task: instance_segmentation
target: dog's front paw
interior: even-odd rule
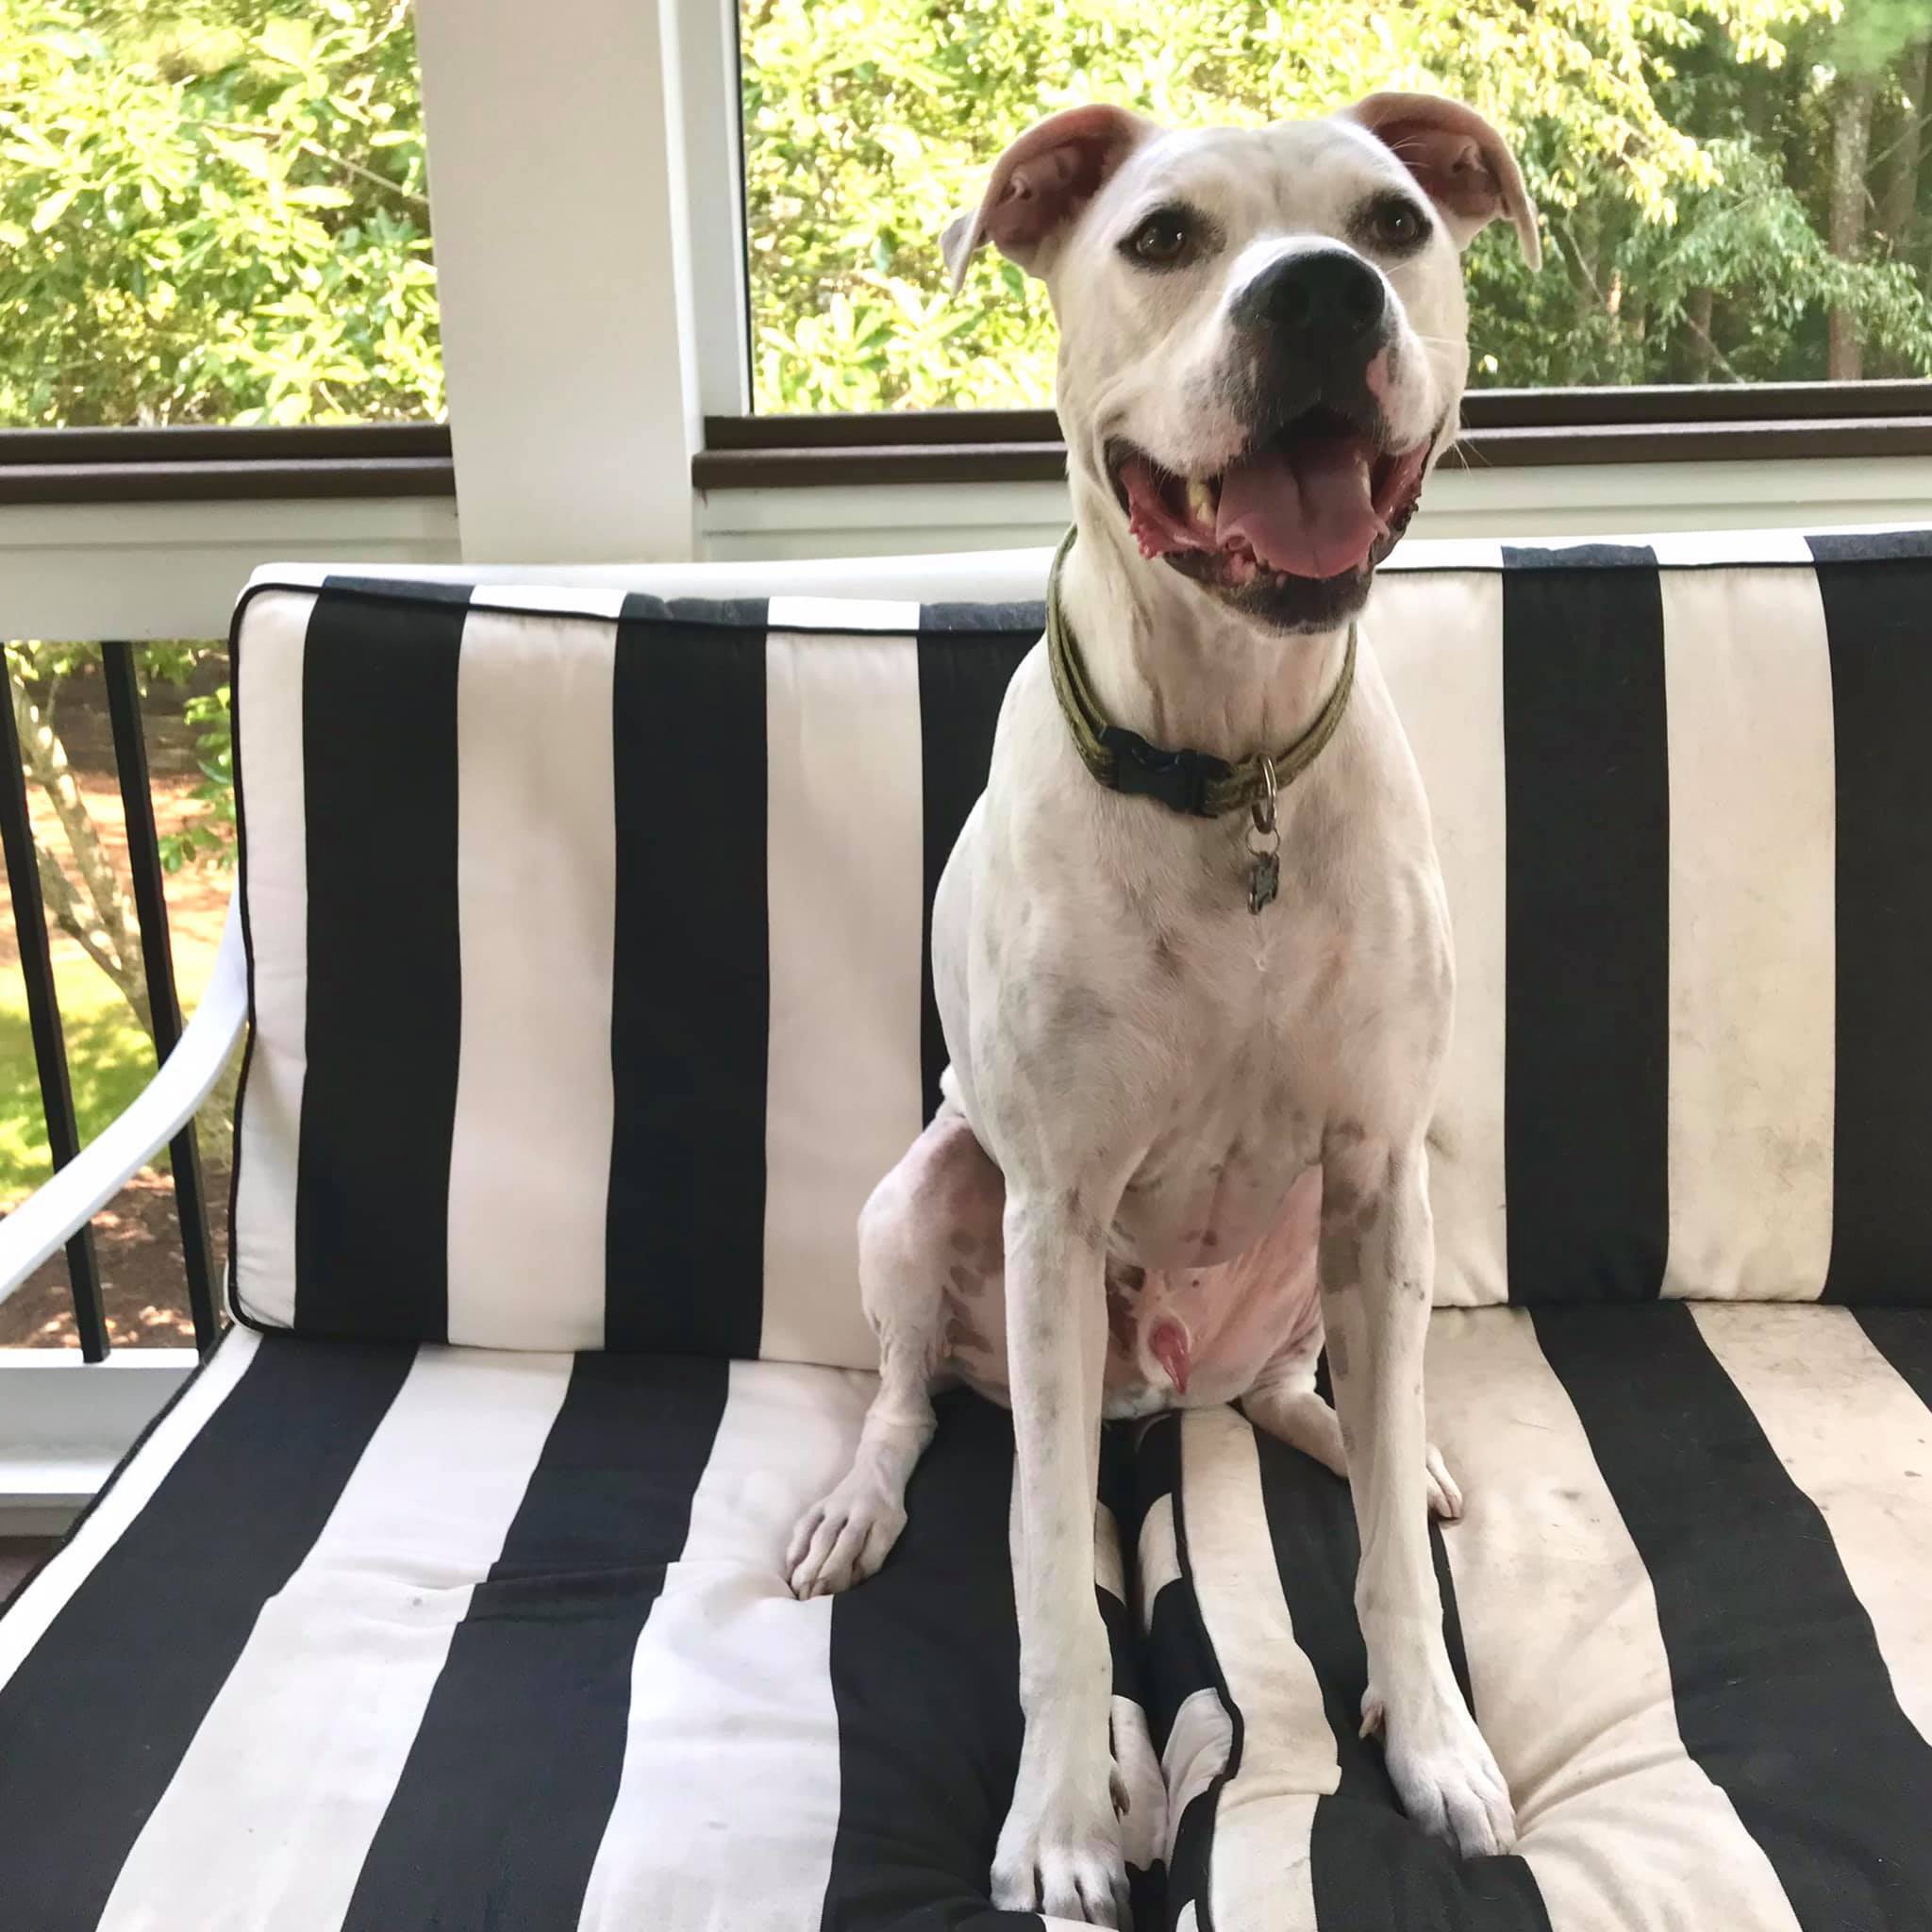
[[[1378,1724],[1385,1728],[1386,1757],[1391,1776],[1409,1818],[1431,1835],[1448,1842],[1464,1857],[1510,1852],[1515,1842],[1514,1814],[1507,1784],[1485,1740],[1458,1696],[1429,1699],[1411,1714],[1385,1708],[1373,1686],[1363,1699],[1364,1735]]]
[[[1129,1932],[1131,1918],[1110,1757],[1103,1751],[1087,1775],[1031,1775],[1024,1757],[1012,1806],[999,1838],[991,1875],[991,1902],[1001,1910],[1038,1912],[1080,1924]]]
[[[788,1580],[793,1595],[802,1600],[841,1591],[876,1573],[905,1527],[906,1512],[900,1499],[886,1492],[868,1472],[855,1467],[831,1492],[806,1511],[794,1529],[786,1555]]]

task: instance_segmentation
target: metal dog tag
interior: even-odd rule
[[[1279,856],[1280,841],[1275,813],[1277,784],[1273,760],[1264,756],[1260,761],[1265,788],[1264,797],[1251,807],[1253,829],[1246,842],[1250,864],[1248,902],[1251,914],[1257,915],[1277,897],[1279,883]]]
[[[1279,883],[1279,859],[1277,851],[1252,852],[1248,899],[1250,913],[1257,915],[1277,897]]]

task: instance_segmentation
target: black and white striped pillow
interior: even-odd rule
[[[1040,625],[1040,608],[785,598],[702,605],[605,591],[331,580],[257,583],[236,623],[238,750],[254,1024],[238,1141],[234,1299],[246,1319],[312,1332],[524,1347],[657,1349],[870,1365],[852,1265],[857,1208],[931,1110],[943,1053],[925,970],[932,888],[983,776],[1000,694]],[[1932,1042],[1917,995],[1932,977],[1932,815],[1910,810],[1932,679],[1932,536],[1704,538],[1614,547],[1404,546],[1366,619],[1428,783],[1458,938],[1459,1021],[1433,1147],[1441,1301],[1738,1298],[1932,1299]]]
[[[667,603],[646,595],[327,579],[322,586],[256,585],[236,625],[237,760],[254,1026],[239,1119],[232,1293],[245,1319],[321,1334],[552,1348],[618,1348],[870,1364],[875,1356],[855,1292],[854,1225],[861,1202],[935,1106],[943,1050],[924,962],[931,895],[958,827],[983,782],[994,718],[1010,671],[1040,631],[1041,610],[776,599],[742,605]]]

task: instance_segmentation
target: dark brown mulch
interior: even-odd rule
[[[172,1185],[166,1176],[142,1172],[94,1219],[93,1227],[109,1340],[113,1345],[193,1346],[193,1339]],[[0,1347],[77,1347],[64,1253],[43,1263],[0,1308]],[[228,1176],[225,1170],[209,1168],[205,1174],[215,1255],[215,1278],[219,1285],[225,1246]]]

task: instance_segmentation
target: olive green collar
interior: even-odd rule
[[[1258,754],[1234,764],[1209,753],[1157,747],[1128,728],[1107,722],[1095,698],[1074,638],[1061,608],[1060,573],[1076,533],[1070,529],[1053,559],[1046,598],[1046,640],[1054,690],[1080,758],[1096,781],[1122,794],[1149,796],[1180,814],[1214,819],[1245,808],[1255,811],[1257,826],[1273,831],[1273,799],[1304,774],[1332,739],[1343,716],[1353,686],[1357,651],[1357,629],[1351,625],[1341,673],[1319,715],[1300,739],[1275,755]]]

